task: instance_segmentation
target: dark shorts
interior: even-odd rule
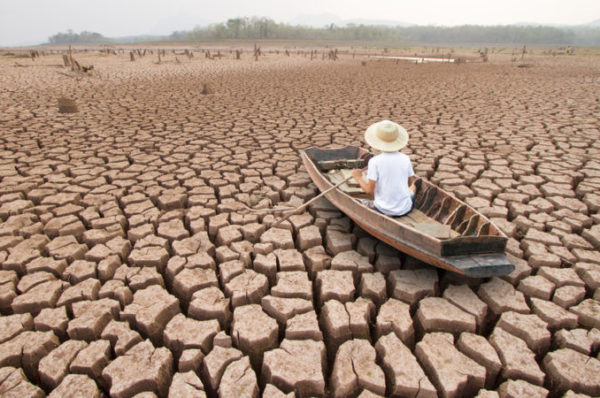
[[[382,214],[383,214],[387,215],[375,206],[373,200],[363,199],[361,199],[360,202],[370,208]],[[399,215],[389,215],[387,216],[394,217],[398,217],[403,216],[409,213],[414,209],[415,199],[415,193],[411,192],[410,198],[412,203],[409,211],[403,214]]]

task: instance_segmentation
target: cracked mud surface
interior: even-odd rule
[[[600,392],[600,132],[600,61],[594,57],[531,57],[532,68],[521,68],[498,55],[485,64],[414,64],[355,59],[346,55],[336,62],[270,53],[259,60],[207,59],[198,51],[192,59],[167,54],[159,66],[151,54],[130,63],[128,54],[102,55],[92,51],[76,54],[79,61],[95,65],[95,76],[75,77],[62,68],[60,55],[48,55],[19,68],[8,55],[0,61],[0,396],[222,396],[332,396],[506,397],[523,396],[599,396]],[[297,206],[318,193],[301,164],[298,151],[314,145],[363,145],[362,136],[366,126],[383,118],[399,122],[411,133],[407,149],[416,172],[479,209],[511,237],[506,249],[517,269],[506,277],[470,280],[429,266],[375,241],[323,199],[273,229],[277,214],[245,212],[241,202],[256,207]],[[60,95],[76,100],[79,113],[59,114],[56,101]],[[215,94],[200,94],[204,82],[210,82]]]

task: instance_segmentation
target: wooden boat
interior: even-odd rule
[[[471,277],[485,277],[505,275],[514,270],[514,265],[509,262],[504,252],[508,237],[486,217],[467,204],[428,181],[417,177],[415,184],[417,189],[414,209],[403,217],[388,217],[362,204],[359,199],[367,197],[357,184],[353,186],[351,180],[325,194],[326,198],[336,207],[372,236],[413,257],[432,265]],[[348,146],[340,149],[331,149],[309,148],[301,153],[302,160],[312,180],[322,192],[347,178],[352,169],[365,167],[368,159],[372,155],[367,151],[358,147]]]

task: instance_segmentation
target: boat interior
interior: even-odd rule
[[[415,183],[416,189],[415,205],[412,211],[403,216],[391,218],[412,228],[440,240],[447,240],[464,237],[500,236],[504,235],[495,226],[469,206],[424,179],[418,178]],[[309,154],[320,170],[332,184],[340,183],[351,175],[353,169],[365,167],[371,154],[365,152],[349,151],[337,153],[338,157],[332,157],[330,153],[319,157],[319,152],[329,152],[327,151],[317,151]],[[357,182],[351,178],[340,186],[341,190],[357,200],[370,198],[362,190]],[[366,171],[363,171],[363,177],[366,181]],[[359,148],[347,147],[346,149],[353,148],[359,151]]]

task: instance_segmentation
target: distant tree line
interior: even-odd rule
[[[107,43],[111,42],[111,40],[96,32],[83,31],[79,33],[75,33],[70,29],[66,32],[60,32],[53,35],[49,37],[49,43],[54,44],[92,44]]]
[[[290,25],[276,22],[268,18],[254,18],[231,18],[224,23],[213,24],[206,27],[197,27],[190,31],[175,31],[169,36],[169,40],[193,40],[252,39],[322,40],[392,41],[412,43],[443,44],[499,44],[510,43],[534,45],[600,45],[600,28],[561,28],[545,26],[522,26],[514,25],[494,26],[466,25],[453,27],[429,26],[381,26],[349,24],[345,26],[337,26],[333,24],[320,28]]]
[[[480,44],[559,45],[574,45],[587,46],[600,45],[600,27],[578,27],[562,28],[546,26],[521,26],[515,25],[493,26],[469,25],[451,27],[435,26],[392,26],[350,24],[343,26],[330,25],[319,28],[278,23],[270,18],[251,17],[229,19],[223,23],[214,24],[204,27],[199,26],[189,31],[175,31],[170,36],[154,37],[142,36],[126,38],[128,42],[159,41],[163,40],[178,41],[201,41],[234,39],[243,40],[275,39],[292,40],[375,41],[441,45]],[[110,39],[98,33],[85,31],[78,33],[69,30],[49,37],[50,44],[95,44],[121,42],[121,39]]]

